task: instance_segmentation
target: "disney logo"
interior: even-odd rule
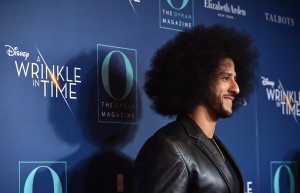
[[[28,52],[20,51],[19,52],[18,47],[13,47],[9,45],[6,45],[4,46],[8,48],[6,52],[8,56],[19,56],[24,57],[24,58],[26,61],[29,56],[29,53]]]
[[[267,85],[272,87],[273,88],[275,84],[275,82],[274,81],[270,81],[268,78],[261,76],[262,81],[262,85],[264,86],[268,86]]]

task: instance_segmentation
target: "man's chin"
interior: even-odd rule
[[[232,116],[233,112],[231,111],[224,110],[222,113],[220,113],[219,117],[222,118],[227,118]]]

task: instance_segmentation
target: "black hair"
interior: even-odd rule
[[[235,70],[238,78],[237,81],[241,92],[236,96],[234,110],[249,96],[254,87],[255,71],[257,67],[258,52],[253,46],[252,38],[248,34],[238,31],[233,28],[227,27],[220,25],[215,25],[207,27],[201,25],[179,33],[172,39],[166,43],[159,49],[156,52],[151,62],[151,68],[146,74],[146,78],[144,88],[146,93],[152,101],[152,106],[156,112],[165,115],[172,116],[184,113],[189,113],[199,104],[204,101],[208,93],[211,82],[211,78],[218,68],[220,60],[229,57],[235,62]]]

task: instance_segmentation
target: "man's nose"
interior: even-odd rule
[[[235,81],[237,80],[233,80],[230,88],[230,91],[236,94],[239,94],[240,90],[237,82]]]

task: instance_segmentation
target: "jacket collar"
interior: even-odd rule
[[[189,117],[185,115],[180,115],[177,119],[178,121],[182,123],[187,133],[190,137],[196,138],[203,141],[208,139],[207,137],[202,130],[197,124],[194,120]]]
[[[199,149],[203,151],[212,162],[219,171],[224,179],[231,193],[232,191],[233,193],[233,180],[229,170],[226,164],[223,160],[220,154],[216,149],[209,138],[205,135],[201,128],[197,125],[195,121],[189,117],[185,115],[180,115],[177,119],[183,126],[189,136],[196,139],[197,140],[196,145]],[[227,161],[231,160],[231,163],[235,164],[232,158],[225,148],[221,149],[227,152],[223,152],[226,156]],[[243,182],[242,181],[241,186],[243,186]],[[220,142],[218,139],[216,140]],[[237,175],[241,176],[240,174]]]

